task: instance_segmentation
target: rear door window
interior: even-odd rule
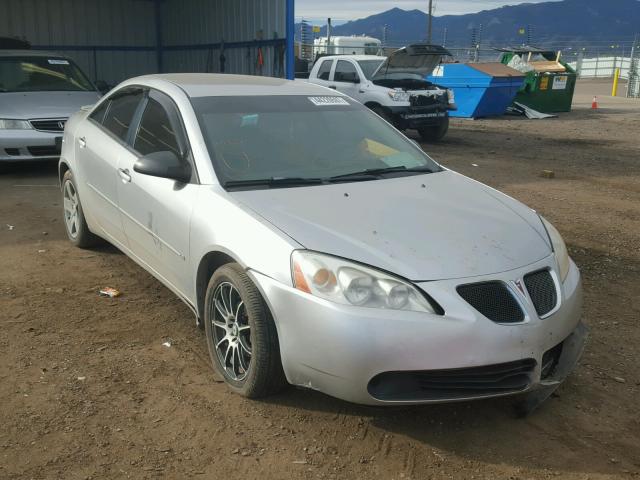
[[[103,121],[103,127],[109,131],[118,138],[123,141],[127,140],[129,129],[135,113],[144,95],[142,88],[132,88],[118,91],[110,98],[111,104]]]
[[[320,65],[317,75],[318,79],[324,80],[328,81],[330,73],[333,60],[324,60]]]

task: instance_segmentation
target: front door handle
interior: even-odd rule
[[[78,141],[80,148],[86,148],[86,141],[85,137],[80,137],[78,140]]]
[[[118,169],[118,173],[123,183],[130,183],[131,181],[131,177],[128,169]]]
[[[331,89],[337,90],[337,87],[334,85],[328,87]]]

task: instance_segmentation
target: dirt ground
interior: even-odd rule
[[[66,242],[54,164],[0,166],[0,479],[250,478],[515,479],[561,478],[580,479],[640,478],[640,102],[601,97],[601,110],[590,111],[592,91],[606,91],[607,84],[581,83],[574,112],[552,120],[532,121],[509,117],[477,121],[454,121],[446,142],[423,147],[446,166],[502,190],[541,212],[561,230],[584,277],[585,318],[593,333],[581,365],[551,399],[530,418],[515,419],[506,400],[447,405],[384,409],[354,406],[311,391],[292,389],[263,401],[249,401],[232,394],[212,376],[203,332],[195,327],[191,312],[161,284],[115,249],[77,250]],[[116,300],[99,297],[96,291],[106,285],[118,288],[125,294]],[[554,180],[540,177],[543,168],[555,171]]]

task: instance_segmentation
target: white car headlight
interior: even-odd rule
[[[548,234],[557,260],[561,281],[565,280],[568,274],[570,266],[570,262],[567,247],[561,235],[553,225],[544,218],[540,216]]]
[[[408,102],[410,98],[410,94],[407,92],[399,90],[389,90],[388,93],[390,97],[393,101],[400,102]]]
[[[5,119],[0,119],[0,129],[13,130],[17,130],[32,129],[32,128],[29,122],[25,120]]]
[[[368,267],[332,256],[304,250],[297,250],[292,253],[292,275],[295,288],[318,297],[341,304],[375,308],[436,313],[430,303],[420,291],[408,282]]]

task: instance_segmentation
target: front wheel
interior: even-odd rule
[[[219,268],[210,279],[205,298],[205,328],[209,353],[215,370],[222,376],[233,391],[249,398],[260,398],[276,392],[284,387],[286,383],[281,364],[278,339],[274,321],[260,293],[249,277],[238,263],[230,263]]]
[[[423,141],[439,141],[443,139],[447,133],[449,128],[449,118],[447,115],[439,125],[419,128],[418,131]]]
[[[65,227],[68,238],[74,245],[80,248],[86,248],[94,246],[100,242],[100,239],[89,230],[84,214],[74,177],[69,169],[64,175],[62,180],[63,210]]]

